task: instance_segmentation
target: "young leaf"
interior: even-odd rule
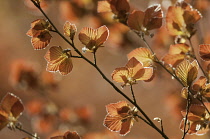
[[[51,29],[52,31],[52,27],[49,22],[43,19],[38,19],[34,21],[31,24],[31,28],[26,34],[31,37],[31,42],[35,50],[38,50],[43,49],[49,45],[47,44],[49,44],[52,37],[49,32]]]
[[[166,62],[168,64],[173,65],[171,66],[175,67],[182,61],[186,58],[189,58],[190,57],[189,54],[191,52],[191,48],[186,44],[180,43],[181,44],[170,45],[170,48],[168,54],[167,54],[163,57],[162,61]]]
[[[22,115],[22,113],[24,109],[24,107],[21,100],[18,97],[11,93],[7,93],[2,100],[0,106],[0,130],[6,126],[7,125],[12,129],[14,129],[16,124],[19,121],[17,121],[20,115]]]
[[[74,36],[77,31],[76,25],[74,24],[72,24],[68,21],[66,21],[63,28],[64,32],[64,36],[65,35],[69,37],[70,37],[71,40],[73,40]]]
[[[176,36],[182,36],[186,38],[190,38],[195,32],[194,24],[202,17],[200,13],[195,9],[192,8],[192,6],[183,1],[179,2],[177,2],[176,6],[170,6],[168,9],[166,16],[166,25],[168,30],[171,35]]]
[[[160,4],[156,4],[147,8],[145,12],[141,11],[134,11],[129,15],[127,23],[130,28],[137,31],[145,33],[146,35],[150,35],[151,34],[147,31],[159,28],[163,25],[162,24],[163,13],[161,9]]]
[[[127,17],[128,14],[130,10],[130,6],[128,0],[105,0],[103,1],[98,1],[97,11],[100,13],[101,12],[112,12],[115,16],[114,18],[118,19],[120,22],[125,23],[126,23]]]
[[[153,64],[154,58],[154,57],[148,48],[144,48],[140,47],[142,48],[137,48],[132,51],[127,55],[128,59],[132,59],[130,58],[135,57],[138,61],[142,62],[145,67],[151,66]]]
[[[129,133],[132,126],[133,126],[134,118],[137,113],[136,109],[131,109],[131,108],[126,101],[121,101],[117,103],[113,103],[106,106],[107,114],[104,120],[104,126],[106,126],[109,130],[117,132],[121,133],[119,134],[123,136],[124,136],[128,133]]]
[[[112,75],[112,79],[117,82],[122,83],[123,83],[122,87],[124,87],[126,85],[131,85],[136,83],[136,81],[141,80],[148,80],[152,77],[153,73],[153,68],[149,67],[143,67],[142,63],[138,61],[135,57],[132,57],[128,62],[125,67],[117,68],[113,71]]]
[[[201,58],[205,61],[209,61],[210,59],[210,44],[203,44],[199,45],[199,53]]]
[[[96,51],[99,47],[103,47],[102,46],[107,39],[109,35],[109,31],[107,27],[105,25],[103,26],[99,27],[101,28],[94,29],[86,27],[85,27],[80,31],[79,36],[79,40],[84,44],[87,51],[92,52],[96,52]]]
[[[55,72],[59,71],[61,75],[65,75],[69,74],[72,70],[73,66],[71,58],[71,54],[70,49],[66,49],[64,50],[60,47],[62,46],[54,46],[50,48],[45,55],[45,58],[48,63],[47,64],[47,71],[54,72]]]
[[[175,70],[175,72],[176,76],[180,79],[185,87],[190,86],[192,83],[197,77],[198,71],[198,67],[199,69],[197,61],[195,59],[193,62],[189,62],[191,61],[185,59],[185,60],[178,65]]]

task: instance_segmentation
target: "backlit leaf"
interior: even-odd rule
[[[210,60],[210,44],[203,44],[199,45],[199,52],[200,56],[203,60],[208,61]]]
[[[182,62],[176,67],[175,72],[176,76],[180,79],[185,87],[190,86],[192,82],[196,79],[198,72],[198,65],[196,60],[191,63],[189,60],[185,60]]]
[[[163,25],[162,24],[163,13],[159,4],[155,4],[147,8],[145,12],[141,11],[135,11],[135,10],[129,15],[127,23],[130,28],[137,31],[143,32],[147,35],[149,35],[151,34],[147,31],[152,30],[158,28],[159,28]]]
[[[61,75],[66,75],[70,73],[73,67],[72,61],[71,58],[71,53],[69,49],[62,50],[61,46],[54,46],[50,48],[45,55],[45,58],[48,63],[47,64],[47,71],[55,72],[59,71]]]
[[[84,27],[80,32],[79,35],[79,39],[85,46],[88,50],[88,51],[93,52],[94,52],[100,47],[102,47],[103,43],[107,40],[109,33],[109,32],[108,28],[104,25],[104,26],[99,27],[101,28],[93,29],[88,27]]]
[[[7,124],[11,124],[8,126],[15,126],[15,125],[17,122],[17,120],[22,113],[24,109],[24,107],[21,100],[18,97],[11,93],[7,93],[2,100],[0,106],[0,130],[6,126]],[[10,127],[13,128],[15,127]]]
[[[132,59],[130,58],[135,57],[138,61],[142,62],[145,67],[150,66],[152,65],[154,60],[154,56],[152,54],[149,49],[145,48],[140,47],[142,48],[137,48],[132,51],[127,55],[128,59]]]

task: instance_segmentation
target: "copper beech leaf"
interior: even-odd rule
[[[188,98],[188,87],[183,87],[181,91],[181,96],[186,99]]]
[[[170,34],[174,36],[182,36],[188,38],[190,38],[195,32],[194,24],[202,17],[200,13],[195,9],[193,9],[191,5],[190,5],[184,1],[178,1],[175,6],[170,6],[168,9],[166,16],[166,26]]]
[[[2,100],[0,106],[0,130],[5,127],[5,126],[9,124],[10,129],[11,128],[15,128],[15,124],[19,121],[17,121],[19,117],[20,116],[21,116],[24,109],[24,107],[21,100],[18,97],[11,93],[7,93]]]
[[[148,80],[152,77],[153,73],[153,68],[149,67],[143,67],[142,63],[138,61],[135,57],[132,57],[128,62],[125,67],[117,68],[113,71],[112,75],[112,79],[117,82],[122,83],[123,83],[122,87],[124,87],[126,85],[131,85],[136,83],[136,81],[141,80]]]
[[[203,60],[208,61],[210,60],[210,44],[203,44],[199,45],[199,52],[200,56]]]
[[[60,47],[62,46],[54,46],[50,48],[45,55],[45,58],[48,63],[47,64],[47,71],[54,72],[55,72],[59,71],[61,75],[65,75],[69,74],[72,70],[73,66],[71,58],[71,54],[70,49],[66,49],[64,50]]]
[[[74,24],[72,24],[68,21],[66,21],[63,27],[64,32],[64,36],[65,35],[71,38],[72,39],[73,39],[75,34],[77,31],[76,25]]]
[[[31,42],[35,50],[38,50],[43,49],[49,45],[47,44],[49,44],[52,37],[50,33],[50,30],[52,30],[52,27],[48,21],[43,19],[38,19],[34,21],[31,24],[31,30],[30,28],[26,34],[31,37]]]
[[[108,114],[106,116],[104,120],[104,126],[106,126],[109,130],[117,132],[119,132],[120,135],[124,136],[128,133],[129,133],[131,128],[133,125],[135,114],[137,114],[137,112],[136,110],[131,108],[126,101],[119,101],[121,102],[113,103],[106,105],[106,109]]]
[[[197,104],[193,104],[190,106],[189,111],[187,117],[187,122],[185,130],[186,129],[188,129],[187,132],[189,134],[203,135],[206,134],[207,131],[209,131],[209,123],[210,114],[209,116],[207,109],[206,111],[206,107],[209,111],[210,109],[210,104],[208,103],[204,103],[205,107],[202,105]],[[180,129],[183,130],[184,130],[185,123],[185,118],[183,118],[182,122],[181,120]],[[186,117],[187,112],[185,110],[181,112],[183,117]]]
[[[190,57],[189,54],[191,52],[191,48],[186,44],[182,43],[179,44],[171,45],[170,46],[168,54],[167,54],[162,58],[162,62],[163,61],[168,64],[173,65],[171,66],[175,67],[182,61],[186,58]]]
[[[36,34],[38,35],[31,38],[31,42],[35,50],[38,50],[43,49],[49,45],[47,44],[49,44],[52,37],[49,33],[48,31],[42,31]]]
[[[135,11],[135,10],[129,15],[127,23],[130,28],[137,31],[142,32],[143,32],[147,35],[149,35],[151,34],[147,31],[159,28],[162,26],[162,22],[163,14],[162,10],[160,6],[160,4],[154,4],[156,5],[151,5],[151,6],[147,8],[145,12],[141,11]]]
[[[79,39],[85,46],[86,51],[92,52],[96,52],[96,51],[99,47],[103,47],[104,42],[106,41],[109,35],[109,31],[107,27],[105,25],[103,26],[102,26],[96,29],[94,29],[87,27],[82,28],[82,29],[79,34]]]
[[[195,59],[193,62],[189,62],[191,61],[184,59],[186,60],[182,61],[179,65],[178,64],[175,70],[175,73],[176,75],[181,81],[185,87],[190,86],[195,79],[196,79],[198,72],[198,67],[199,69],[197,61]]]
[[[126,23],[127,17],[130,10],[130,6],[128,0],[101,0],[103,1],[98,1],[97,12],[101,13],[102,12],[112,12],[114,15],[113,19],[118,19],[119,22]]]
[[[207,79],[203,76],[201,76],[198,80],[193,83],[192,88],[194,91],[201,91],[205,86],[207,82]]]
[[[132,59],[130,58],[135,57],[138,61],[142,62],[145,67],[151,66],[152,65],[154,61],[154,57],[153,55],[148,48],[144,48],[140,47],[142,48],[137,48],[132,51],[127,55],[128,59]]]

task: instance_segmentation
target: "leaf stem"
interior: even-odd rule
[[[151,126],[151,124],[142,117],[141,116],[137,114],[138,115],[133,115],[136,116],[140,119],[146,123]]]
[[[94,58],[94,64],[96,65],[97,64],[96,61],[96,52],[94,50],[93,54]]]

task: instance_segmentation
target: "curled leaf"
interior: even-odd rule
[[[201,19],[202,16],[201,15],[197,10],[192,8],[192,6],[187,3],[183,1],[179,2],[177,2],[176,6],[170,6],[168,9],[166,16],[166,25],[168,30],[171,35],[176,36],[182,36],[188,38],[189,38],[194,34],[196,30],[195,31],[194,25],[197,21]]]
[[[76,25],[74,24],[72,24],[68,21],[66,21],[63,28],[64,32],[64,36],[65,35],[69,37],[70,37],[71,40],[73,40],[74,36],[77,31]]]
[[[199,45],[199,53],[201,58],[205,61],[209,61],[210,59],[210,44],[203,44]]]
[[[177,66],[175,70],[175,73],[176,75],[181,81],[185,87],[190,86],[192,83],[197,77],[198,73],[198,69],[199,69],[197,61],[195,59],[193,62],[189,62],[191,61],[185,59],[185,60],[178,65]]]

